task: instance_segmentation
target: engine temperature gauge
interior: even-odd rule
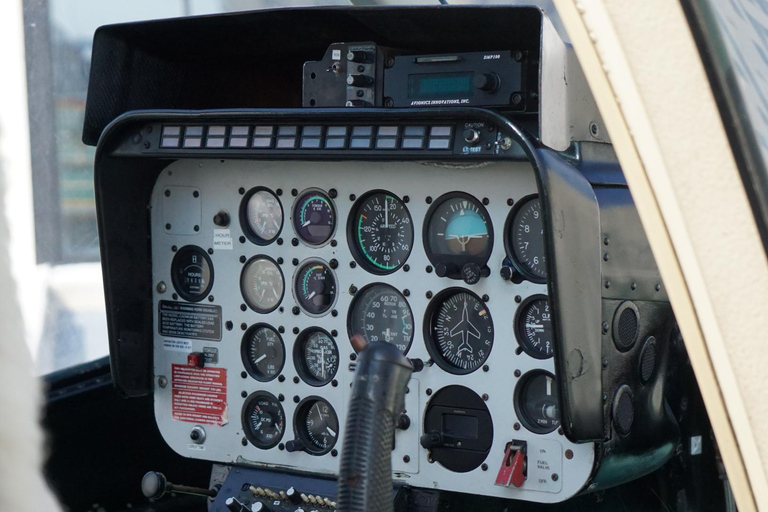
[[[271,312],[279,306],[284,293],[284,278],[281,270],[275,261],[266,256],[257,256],[248,261],[243,268],[240,281],[242,295],[248,305],[254,310],[262,314]]]
[[[302,310],[309,316],[318,317],[327,313],[334,305],[337,295],[337,287],[336,276],[328,264],[321,260],[312,258],[300,265],[294,277],[294,296]]]

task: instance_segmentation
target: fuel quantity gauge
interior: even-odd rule
[[[269,325],[261,323],[252,326],[245,332],[241,344],[241,355],[244,366],[250,376],[259,381],[264,382],[270,381],[277,377],[283,368],[285,360],[285,350],[283,340],[276,330]]]

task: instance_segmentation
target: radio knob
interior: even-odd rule
[[[470,145],[474,145],[478,143],[480,139],[480,132],[475,129],[466,129],[463,133],[463,137],[466,142]]]
[[[372,84],[373,80],[370,76],[359,74],[349,74],[346,79],[346,83],[350,86],[357,87],[366,87]]]
[[[358,63],[367,63],[373,61],[373,56],[372,52],[361,50],[350,50],[347,54],[347,60],[351,62]]]
[[[497,90],[500,84],[500,80],[498,76],[494,73],[487,73],[483,74],[476,74],[473,80],[473,84],[476,89],[482,90],[486,92],[491,93]]]

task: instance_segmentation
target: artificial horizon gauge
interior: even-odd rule
[[[404,296],[392,286],[382,283],[372,283],[358,291],[350,306],[347,320],[348,332],[350,339],[357,334],[361,335],[369,343],[376,341],[384,341],[396,346],[403,355],[407,353],[413,339],[413,315],[410,307]]]
[[[487,277],[490,273],[487,263],[493,249],[493,229],[489,214],[481,202],[472,196],[463,192],[453,192],[444,195],[435,200],[426,215],[423,233],[425,250],[438,276],[464,280],[468,284],[476,284],[481,277]]]
[[[285,416],[284,411],[278,399],[273,395],[264,391],[259,391],[247,397],[243,406],[241,419],[244,433],[247,439],[256,447],[262,449],[272,448],[278,444],[284,435],[285,427]]]
[[[301,332],[298,336],[294,345],[293,357],[297,372],[303,381],[312,386],[318,387],[326,384],[334,378],[337,372],[339,364],[339,353],[337,345],[332,336],[322,328],[312,327]]]
[[[240,212],[240,219],[242,228],[245,235],[250,241],[258,245],[266,245],[274,241],[281,232],[283,224],[283,207],[277,196],[269,189],[262,187],[255,187],[245,194],[241,203]]]
[[[240,285],[243,298],[250,308],[259,313],[268,313],[276,309],[282,300],[284,293],[284,278],[282,272],[277,263],[268,256],[261,255],[254,257],[247,261],[241,274]]]
[[[249,327],[244,334],[241,344],[241,355],[244,366],[249,375],[258,381],[265,382],[273,380],[282,371],[285,360],[285,348],[282,338],[275,329],[266,324],[260,323]]]
[[[403,266],[409,257],[413,244],[414,235],[412,219],[404,201],[387,191],[378,190],[370,192],[359,198],[353,207],[348,226],[348,242],[354,258],[365,270],[378,275],[390,274]]]
[[[206,297],[212,287],[214,274],[212,262],[204,250],[196,246],[188,245],[179,249],[174,256],[171,266],[171,276],[174,289],[184,299],[191,302],[197,302]]]
[[[468,290],[460,288],[451,288],[438,293],[428,307],[425,317],[424,337],[429,353],[439,366],[450,373],[457,374],[468,374],[478,369],[487,360],[493,345],[494,332],[492,319],[488,308],[478,296]]]
[[[504,240],[506,252],[513,265],[522,277],[536,283],[545,283],[547,278],[546,257],[541,207],[539,196],[530,196],[520,200],[512,209],[506,221],[504,231],[505,235]]]
[[[526,353],[537,359],[546,359],[553,356],[553,339],[550,310],[547,295],[534,295],[526,299],[518,308],[515,319],[516,336],[521,347]]]
[[[336,413],[332,406],[324,399],[317,397],[308,397],[301,401],[297,407],[294,419],[294,429],[301,448],[306,452],[312,455],[322,455],[330,452],[338,440],[339,428],[339,421]]]
[[[534,433],[541,434],[552,432],[560,426],[557,383],[555,377],[549,372],[542,370],[533,370],[523,375],[517,385],[515,391],[515,410],[520,420],[527,429]]]
[[[308,189],[300,194],[294,205],[293,212],[293,223],[296,234],[302,241],[311,246],[320,246],[328,242],[335,230],[336,224],[336,210],[331,198],[324,192],[318,189]]]
[[[328,264],[319,259],[313,258],[302,263],[298,268],[294,277],[293,294],[300,308],[309,316],[318,317],[327,313],[334,306],[337,296],[337,283],[335,274]]]

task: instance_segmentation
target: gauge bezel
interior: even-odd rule
[[[177,294],[186,301],[195,303],[203,300],[210,292],[214,283],[214,267],[212,261],[205,250],[196,245],[190,244],[178,249],[175,253],[170,265],[171,281],[174,289]],[[210,274],[209,282],[204,291],[197,299],[183,291],[178,281],[177,273],[174,270],[177,258],[186,251],[194,251],[202,255],[208,265]]]
[[[413,217],[410,212],[405,201],[397,195],[387,190],[381,189],[375,189],[366,192],[355,201],[351,209],[347,222],[347,240],[350,251],[354,259],[363,269],[372,274],[381,276],[392,274],[401,269],[407,262],[412,252],[415,241],[415,231],[413,225]],[[363,254],[363,250],[360,246],[356,228],[356,219],[360,210],[370,198],[378,194],[384,194],[392,197],[402,204],[404,209],[410,220],[411,243],[407,254],[400,265],[392,269],[383,269],[377,266],[373,263]]]
[[[301,331],[297,336],[294,342],[293,354],[294,366],[298,375],[303,382],[313,387],[321,387],[326,385],[336,378],[341,362],[338,344],[333,336],[324,329],[316,326],[312,326]],[[336,348],[337,362],[336,368],[333,373],[327,380],[323,381],[319,380],[313,376],[307,367],[305,356],[305,348],[310,336],[317,332],[324,334],[331,340]]]
[[[254,379],[260,382],[270,382],[279,376],[284,369],[286,356],[285,351],[286,351],[284,341],[278,330],[269,324],[261,322],[252,325],[245,331],[241,339],[241,357],[243,365],[247,373]],[[273,331],[277,336],[282,346],[282,360],[276,374],[271,377],[259,376],[259,375],[249,356],[249,341],[253,334],[260,328],[267,328]]]
[[[531,347],[528,343],[528,339],[525,335],[525,331],[521,324],[524,319],[524,312],[530,304],[537,300],[544,300],[549,302],[549,297],[544,294],[535,294],[526,298],[517,308],[514,319],[514,329],[516,340],[521,349],[527,354],[535,359],[542,360],[551,359],[554,355],[554,339],[552,340],[553,352],[549,355],[543,355]]]
[[[425,215],[422,230],[422,241],[427,258],[435,267],[439,264],[456,267],[456,272],[448,272],[445,277],[457,280],[462,280],[461,268],[468,263],[476,263],[481,269],[486,266],[492,254],[494,245],[494,229],[491,217],[487,209],[481,200],[466,192],[458,191],[452,191],[444,194],[433,200]],[[436,254],[430,243],[430,227],[433,216],[443,204],[455,198],[463,198],[475,204],[483,216],[488,230],[488,245],[484,254],[476,256],[465,256],[444,254],[440,255]]]
[[[278,308],[282,302],[285,296],[285,277],[281,267],[273,258],[264,254],[260,254],[250,258],[244,262],[240,275],[239,284],[241,296],[248,307],[255,312],[262,314],[270,313]],[[261,309],[253,305],[243,291],[243,278],[245,271],[252,262],[259,259],[265,259],[270,261],[278,268],[283,284],[282,294],[279,299],[273,307],[269,309]]]
[[[284,436],[286,431],[285,424],[286,420],[284,408],[277,397],[266,391],[261,390],[250,394],[244,400],[241,410],[241,425],[244,435],[253,446],[259,449],[266,450],[273,448],[279,444]],[[254,436],[246,421],[250,417],[247,413],[250,403],[259,397],[265,397],[277,404],[282,416],[284,426],[280,436],[272,443],[262,445]]]
[[[241,229],[246,238],[253,243],[260,246],[266,246],[272,244],[279,238],[285,223],[285,211],[282,202],[277,194],[272,190],[263,186],[258,186],[252,188],[245,193],[242,198],[239,210],[239,218]],[[248,217],[248,203],[251,197],[261,191],[265,191],[271,194],[277,200],[281,213],[281,221],[279,230],[275,237],[270,240],[265,240],[252,231]]]
[[[308,247],[319,248],[329,244],[335,237],[339,222],[338,210],[334,201],[329,192],[316,187],[312,187],[300,191],[295,197],[291,211],[291,223],[294,233],[299,240]],[[334,220],[332,229],[327,239],[319,243],[311,243],[304,239],[299,232],[296,224],[297,216],[297,210],[302,199],[306,196],[313,193],[321,195],[326,199],[331,207]]]
[[[547,275],[543,278],[532,273],[518,258],[515,253],[513,244],[511,240],[511,229],[514,228],[514,221],[517,213],[531,201],[538,199],[541,205],[540,195],[536,194],[530,194],[521,198],[511,207],[504,224],[503,237],[505,252],[513,267],[524,279],[537,284],[545,284],[547,281]]]
[[[377,281],[366,285],[357,291],[354,295],[350,303],[347,314],[347,329],[348,337],[351,339],[354,335],[352,327],[353,320],[352,319],[355,308],[367,291],[376,286],[385,286],[396,291],[399,296],[404,300],[409,310],[414,323],[412,334],[405,351],[402,353],[406,356],[412,346],[416,330],[413,310],[407,298],[402,292],[392,285],[384,282]]]
[[[301,441],[304,447],[304,452],[313,456],[321,456],[329,453],[337,445],[341,432],[341,423],[337,412],[329,400],[323,397],[315,395],[311,395],[306,397],[299,402],[295,408],[293,422],[294,433],[295,437]],[[333,443],[326,449],[319,449],[307,439],[309,434],[300,429],[298,420],[304,408],[308,412],[316,401],[323,401],[327,403],[336,418],[338,425],[338,431]],[[304,421],[302,425],[307,425]],[[307,417],[303,413],[302,416]]]
[[[459,287],[451,287],[443,290],[436,294],[429,303],[425,311],[423,327],[423,334],[426,347],[429,354],[432,359],[440,368],[449,373],[456,375],[466,375],[474,372],[481,368],[487,361],[493,348],[495,335],[495,330],[491,313],[486,303],[476,294],[467,288]],[[485,305],[492,328],[491,343],[485,358],[474,369],[467,369],[457,368],[444,358],[437,346],[437,342],[432,333],[433,320],[444,302],[452,296],[459,293],[466,293],[472,296],[481,304]]]
[[[553,380],[555,389],[557,392],[557,402],[558,410],[562,410],[560,402],[560,391],[558,387],[558,379],[550,372],[543,369],[533,369],[521,376],[516,385],[514,392],[514,397],[513,401],[516,415],[522,425],[532,433],[541,435],[548,434],[557,430],[562,425],[562,419],[558,419],[558,425],[552,428],[544,428],[539,426],[528,417],[527,413],[521,403],[521,395],[526,385],[535,377],[539,375],[550,376]]]
[[[325,316],[334,309],[338,300],[339,292],[339,282],[337,274],[327,261],[316,257],[312,257],[306,259],[299,263],[294,271],[292,278],[292,284],[291,289],[293,298],[297,305],[304,314],[313,318],[319,318]],[[334,281],[336,290],[331,304],[327,309],[320,313],[313,313],[307,310],[303,305],[298,290],[297,292],[298,279],[302,270],[312,263],[319,263],[329,270]]]

